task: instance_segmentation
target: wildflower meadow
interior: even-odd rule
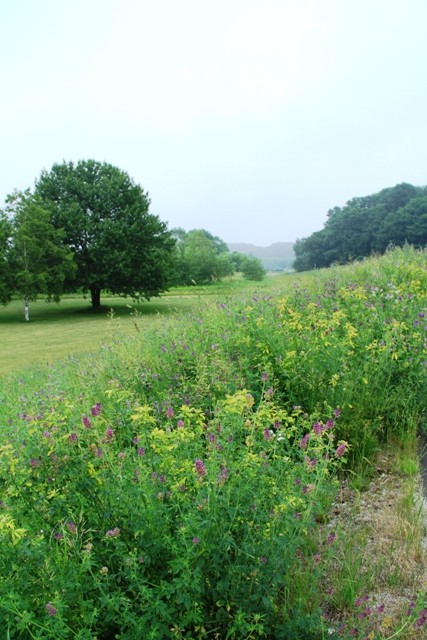
[[[0,627],[8,639],[136,640],[281,638],[295,640],[368,636],[363,629],[343,631],[326,620],[336,605],[328,595],[325,557],[333,553],[339,533],[320,526],[328,520],[340,478],[346,473],[363,474],[384,442],[404,442],[425,426],[427,375],[427,254],[407,247],[353,265],[322,270],[284,290],[270,287],[202,300],[187,314],[166,319],[152,329],[122,338],[119,332],[95,354],[66,360],[46,370],[29,370],[1,382],[0,503]],[[406,619],[406,628],[427,628],[426,593],[418,593]]]

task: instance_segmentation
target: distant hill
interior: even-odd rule
[[[235,251],[247,255],[256,257],[260,260],[267,271],[280,271],[292,269],[292,264],[295,258],[293,247],[294,243],[290,242],[278,242],[266,247],[258,246],[246,243],[228,243],[227,246],[231,252]]]

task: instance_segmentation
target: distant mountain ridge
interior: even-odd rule
[[[281,271],[291,269],[295,256],[293,248],[294,243],[290,242],[277,242],[265,247],[255,245],[247,243],[226,243],[231,252],[235,251],[247,255],[256,257],[260,260],[267,271]]]

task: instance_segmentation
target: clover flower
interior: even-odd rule
[[[45,606],[45,608],[49,616],[53,616],[57,615],[57,610],[50,601]]]
[[[102,409],[102,407],[100,403],[96,403],[91,409],[91,414],[92,416],[96,416],[100,414]]]
[[[336,448],[335,452],[335,456],[338,458],[342,457],[346,452],[347,447],[346,443],[342,443]]]
[[[69,530],[71,533],[75,533],[77,532],[77,528],[75,524],[72,520],[71,520],[67,522],[67,526]]]
[[[105,534],[105,536],[110,538],[114,537],[118,537],[120,534],[120,529],[117,527],[107,531]]]
[[[203,462],[200,458],[197,458],[195,461],[195,465],[197,474],[201,477],[205,476],[207,472],[206,469],[206,468]]]
[[[310,434],[308,433],[302,438],[301,439],[299,445],[301,449],[306,449],[307,445],[308,442],[310,438]]]
[[[169,406],[166,411],[166,414],[167,418],[172,418],[174,414],[174,411],[172,407],[170,406]]]

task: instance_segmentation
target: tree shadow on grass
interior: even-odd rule
[[[112,299],[106,298],[100,308],[94,310],[90,304],[79,298],[65,298],[58,303],[41,301],[41,300],[30,303],[30,320],[28,324],[71,322],[77,318],[85,318],[88,322],[105,317],[105,320],[125,318],[133,315],[138,317],[158,315],[167,316],[188,312],[194,305],[194,300],[173,297],[173,299],[164,299],[137,303],[124,299]],[[21,301],[14,301],[7,307],[0,307],[0,325],[26,324],[24,317],[23,305]]]

